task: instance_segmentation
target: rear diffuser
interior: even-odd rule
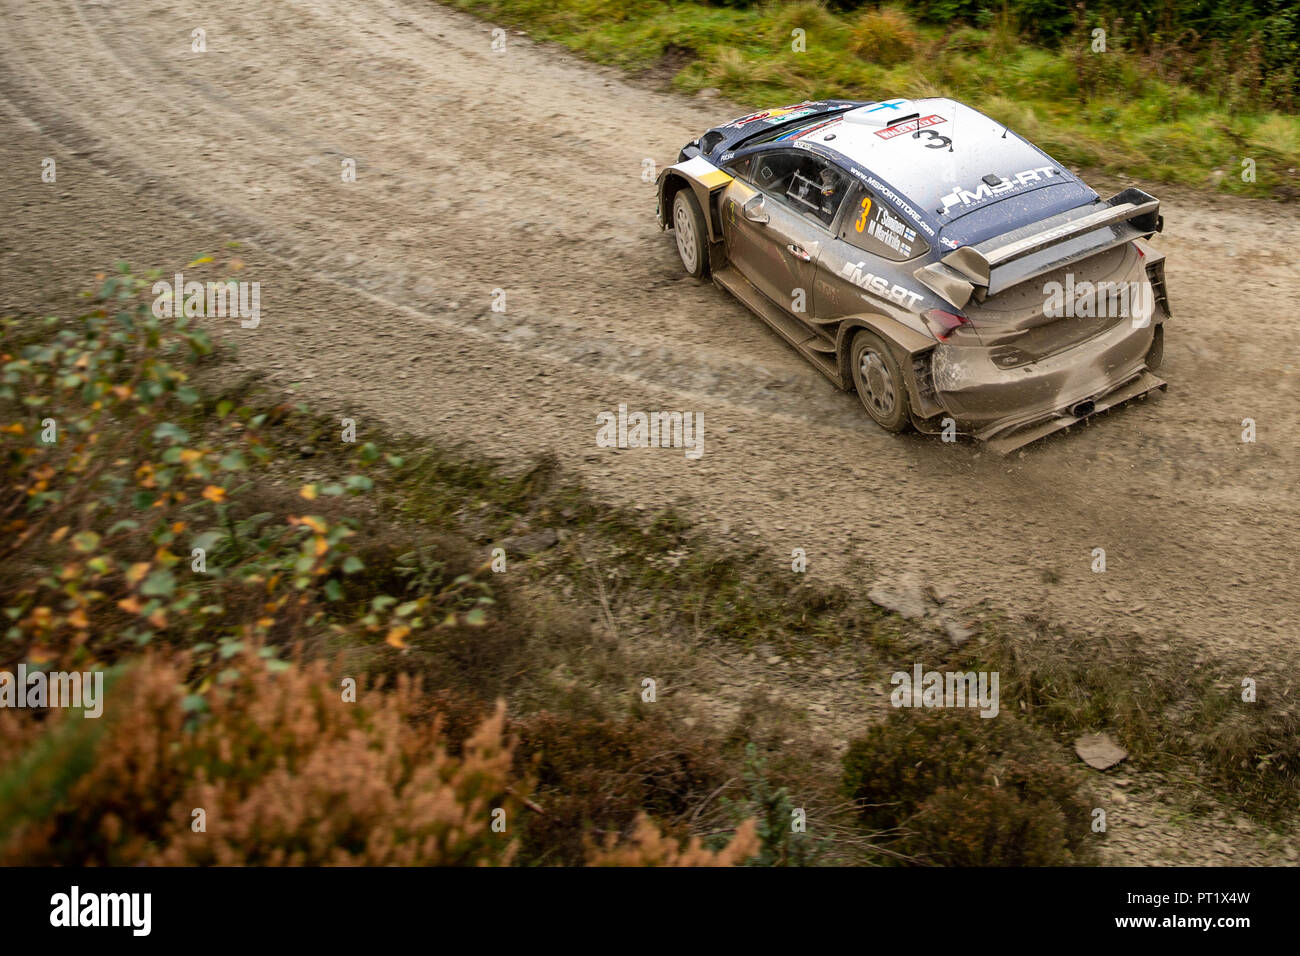
[[[1002,425],[974,434],[992,451],[1004,455],[1053,433],[1079,423],[1085,419],[1158,389],[1162,391],[1167,390],[1167,383],[1148,371],[1144,371],[1136,377],[1108,393],[1093,400],[1093,409],[1086,414],[1078,416],[1064,412],[1023,426],[1012,426],[1010,430]]]

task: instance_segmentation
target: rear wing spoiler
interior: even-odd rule
[[[936,262],[915,270],[915,278],[960,309],[973,298],[979,301],[1074,261],[1086,259],[1134,239],[1147,238],[1164,228],[1158,199],[1133,186],[1102,202],[1076,209],[971,246],[960,247]]]

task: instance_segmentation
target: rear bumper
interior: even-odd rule
[[[990,449],[1000,454],[1005,454],[1059,430],[1067,428],[1091,416],[1158,389],[1162,391],[1167,390],[1167,384],[1149,371],[1143,371],[1130,381],[1094,400],[1087,402],[1087,410],[1077,414],[1070,410],[1024,425],[1010,425],[998,428],[994,434],[981,437]]]
[[[1012,369],[997,368],[986,349],[940,345],[935,349],[932,370],[934,386],[940,400],[962,431],[997,446],[996,450],[1008,451],[1146,392],[1166,384],[1146,370],[1145,360],[1153,338],[1155,325],[1134,328],[1127,318],[1094,338],[1040,361]]]

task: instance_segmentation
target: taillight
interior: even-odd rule
[[[963,315],[936,309],[930,309],[921,314],[927,326],[938,341],[946,341],[959,327],[970,324],[969,319]]]

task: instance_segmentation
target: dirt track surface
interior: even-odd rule
[[[1141,640],[1186,656],[1227,651],[1261,674],[1295,661],[1300,399],[1295,307],[1300,289],[1300,221],[1293,207],[1176,196],[1164,206],[1172,316],[1163,374],[1171,391],[1002,459],[970,445],[887,435],[724,291],[684,278],[670,240],[655,226],[653,188],[641,180],[642,161],[672,162],[680,145],[739,108],[657,92],[509,33],[506,52],[492,52],[491,26],[425,2],[330,0],[97,0],[6,0],[0,19],[0,108],[4,124],[0,312],[55,308],[85,276],[119,258],[170,269],[239,239],[243,279],[261,282],[263,320],[255,331],[227,324],[245,367],[267,369],[314,403],[445,441],[465,440],[502,457],[549,451],[608,498],[651,508],[679,499],[723,536],[753,536],[779,555],[806,548],[811,573],[846,580],[855,555],[873,570],[855,584],[905,577],[946,586],[964,606],[980,602],[1096,633],[1099,640]],[[703,412],[704,456],[696,462],[671,449],[615,451],[595,447],[597,412],[628,408]],[[58,183],[40,182],[42,157],[57,159]],[[1244,417],[1258,422],[1258,443],[1240,442]],[[1108,571],[1092,573],[1092,548],[1105,548]],[[207,53],[190,51],[193,29],[206,30]],[[357,182],[342,182],[342,159],[356,159]],[[505,289],[507,313],[492,313],[493,289]]]

